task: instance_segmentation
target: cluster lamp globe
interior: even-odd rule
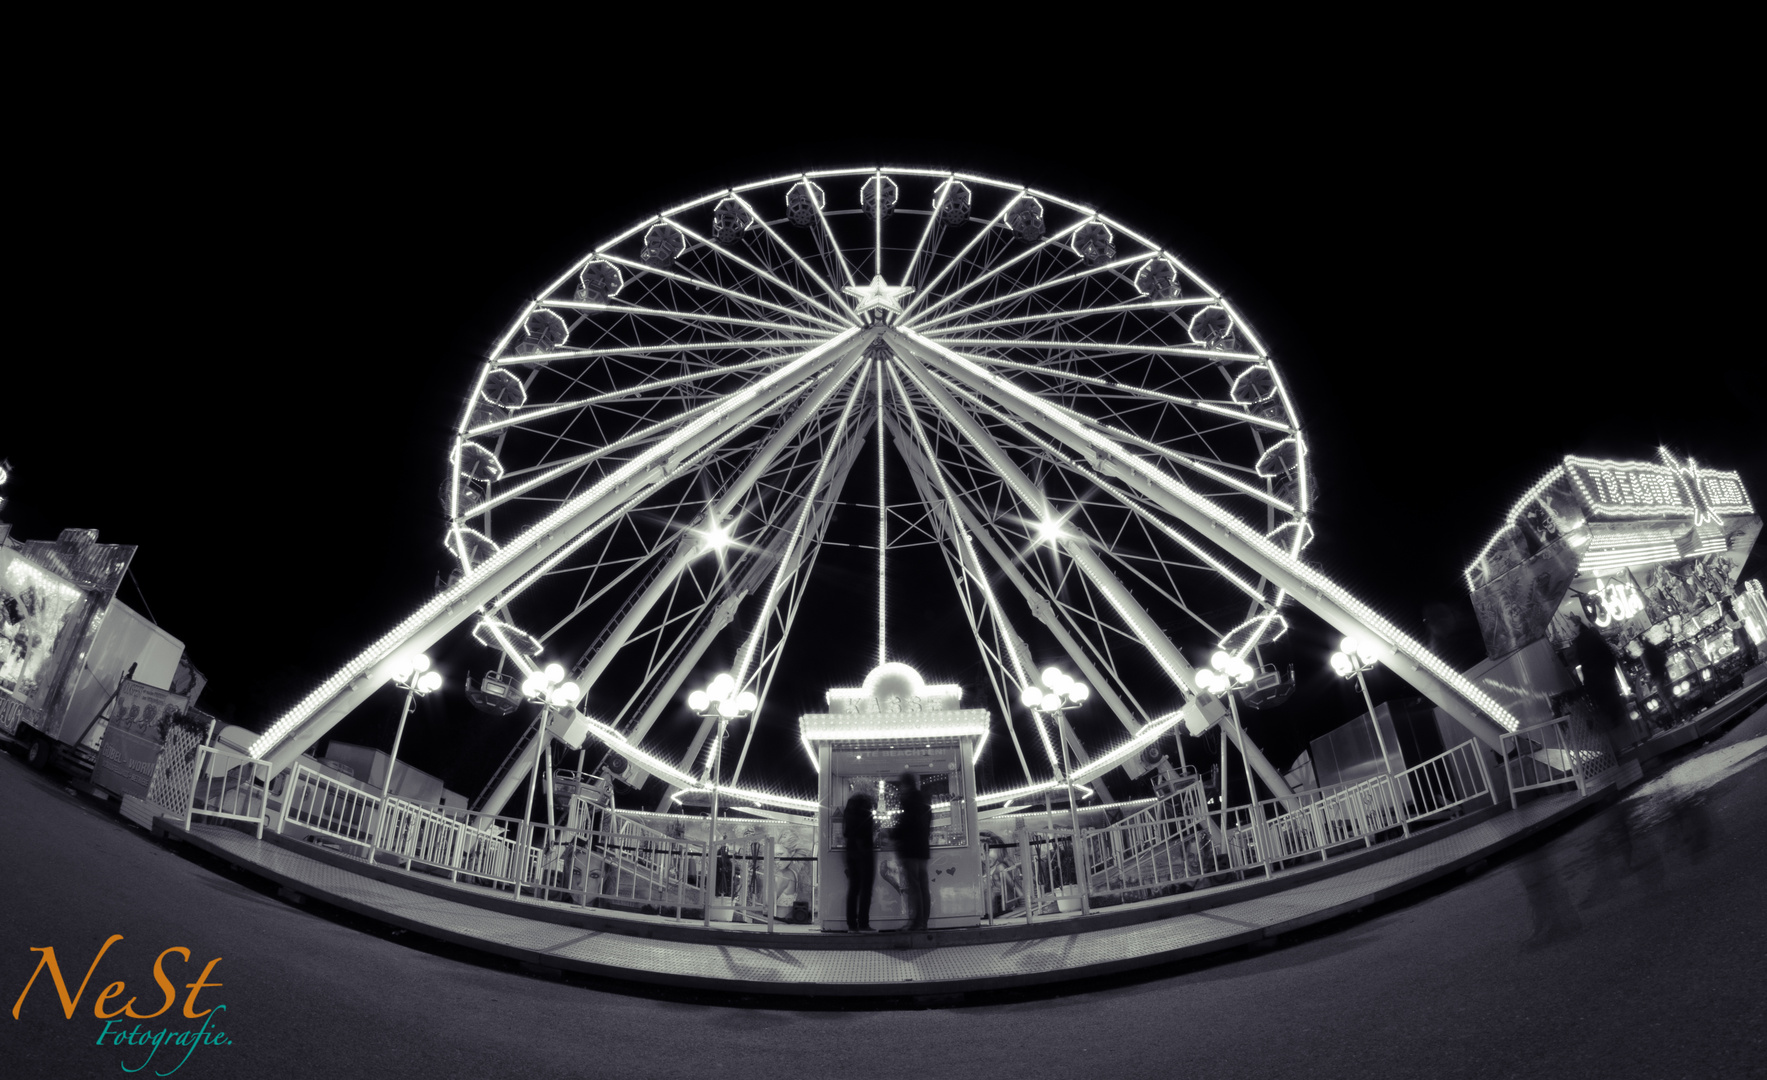
[[[758,705],[758,699],[752,691],[737,691],[734,677],[727,672],[717,675],[706,689],[691,691],[686,699],[690,708],[701,715],[716,715],[727,720],[751,714]]]
[[[1332,654],[1330,663],[1334,671],[1339,675],[1346,678],[1358,673],[1370,670],[1379,658],[1378,648],[1372,643],[1352,637],[1346,637],[1341,640],[1340,651]]]
[[[410,656],[402,656],[395,660],[392,673],[396,685],[420,696],[440,688],[443,680],[439,672],[430,670],[431,663],[427,655],[418,654]]]
[[[1084,702],[1090,696],[1089,688],[1083,683],[1073,679],[1053,666],[1042,671],[1041,680],[1042,686],[1033,685],[1024,687],[1021,693],[1021,702],[1025,707],[1050,712],[1062,711]]]
[[[1199,687],[1210,693],[1220,695],[1251,682],[1256,673],[1243,659],[1221,649],[1212,656],[1210,667],[1198,670],[1197,681]]]
[[[574,682],[566,681],[566,672],[562,665],[554,662],[530,674],[522,685],[523,692],[528,698],[553,707],[562,708],[572,706],[580,699],[582,691]]]

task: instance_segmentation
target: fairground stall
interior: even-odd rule
[[[975,800],[974,759],[978,741],[989,731],[987,709],[960,709],[961,686],[925,684],[913,668],[891,662],[872,671],[861,689],[832,689],[825,695],[829,711],[800,717],[800,735],[817,759],[820,776],[819,850],[829,855],[822,878],[820,920],[824,930],[845,930],[846,880],[842,872],[847,844],[842,822],[844,808],[853,794],[863,792],[875,800],[877,874],[870,920],[880,930],[901,928],[908,921],[909,905],[895,831],[901,808],[901,775],[911,773],[932,804],[933,816],[929,866],[932,906],[928,926],[935,929],[978,925],[982,912],[979,878],[982,852]]]
[[[1574,688],[1573,672],[1585,682],[1603,673],[1579,671],[1572,645],[1583,625],[1592,626],[1616,654],[1615,674],[1632,718],[1644,730],[1668,726],[1734,688],[1767,639],[1767,611],[1758,582],[1740,582],[1741,570],[1762,527],[1738,475],[1675,459],[1664,450],[1661,462],[1599,460],[1568,456],[1529,489],[1465,574],[1490,660],[1470,674],[1514,704],[1519,716],[1530,717],[1550,695]]]

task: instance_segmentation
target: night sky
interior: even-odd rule
[[[1279,119],[1253,113],[1230,121],[1070,118],[1048,111],[1022,123],[969,120],[821,124],[789,113],[726,128],[685,117],[667,133],[632,109],[583,117],[571,129],[473,117],[387,122],[375,110],[318,117],[279,107],[250,129],[198,120],[157,140],[140,182],[60,193],[90,243],[45,247],[41,287],[59,298],[0,378],[0,452],[16,469],[0,514],[25,539],[96,526],[102,540],[141,545],[122,597],[179,637],[211,682],[200,707],[257,729],[427,598],[448,565],[436,492],[467,380],[528,294],[597,241],[655,210],[727,184],[804,169],[881,163],[954,168],[1022,181],[1092,204],[1181,254],[1237,303],[1280,363],[1308,432],[1320,491],[1312,558],[1463,668],[1484,656],[1460,572],[1518,494],[1565,453],[1652,459],[1659,444],[1741,474],[1758,506],[1767,501],[1761,358],[1740,326],[1747,285],[1707,251],[1741,241],[1726,161],[1708,162],[1696,193],[1607,124],[1563,124],[1552,110],[1481,111],[1473,102],[1420,112],[1380,106],[1296,105]],[[459,695],[459,675],[482,670],[490,654],[467,641],[434,651],[450,683],[414,717],[402,757],[472,794],[516,733],[473,712]],[[1282,711],[1250,717],[1252,733],[1281,768],[1313,737],[1362,710],[1324,663],[1336,636],[1291,613],[1298,624],[1276,657],[1295,663],[1303,689]],[[387,688],[333,734],[354,741],[389,744],[398,698]],[[802,663],[865,673],[870,639]],[[824,689],[807,681],[776,690],[783,727]],[[799,755],[760,774],[808,792],[810,770]],[[1410,691],[1383,672],[1373,679],[1376,700]]]

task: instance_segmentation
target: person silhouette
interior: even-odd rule
[[[869,918],[876,873],[873,802],[865,792],[855,792],[847,802],[843,817],[847,881],[846,918],[848,932],[870,932]]]
[[[930,884],[928,874],[932,815],[930,803],[912,773],[904,773],[901,779],[901,810],[896,832],[898,857],[903,866],[906,887],[911,907],[909,922],[903,929],[910,931],[927,930],[930,913]]]

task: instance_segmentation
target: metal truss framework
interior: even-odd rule
[[[499,341],[468,392],[449,455],[444,543],[461,565],[460,578],[274,723],[252,749],[282,769],[387,679],[394,659],[465,625],[523,673],[550,659],[566,660],[596,734],[615,733],[635,779],[660,774],[675,792],[702,769],[709,724],[680,721],[677,692],[715,644],[760,703],[755,723],[794,723],[765,704],[853,463],[868,439],[879,449],[876,495],[848,500],[877,509],[877,654],[887,658],[886,551],[936,543],[988,675],[988,690],[1029,792],[1060,772],[1053,736],[1102,769],[1122,758],[1014,706],[1039,667],[1014,618],[1027,613],[1133,738],[1184,714],[1195,730],[1218,721],[1226,709],[1197,686],[1195,662],[1221,647],[1243,656],[1284,632],[1283,605],[1298,601],[1345,633],[1382,643],[1391,668],[1489,743],[1516,724],[1493,700],[1303,560],[1314,498],[1305,436],[1280,371],[1240,312],[1181,259],[1094,209],[1048,193],[977,176],[908,169],[861,169],[782,177],[726,189],[664,211],[607,240],[538,292]],[[905,462],[913,490],[887,492],[881,452],[887,442]],[[1278,771],[1249,743],[1241,749],[1274,794],[1289,793]],[[802,799],[736,787],[734,798],[801,807]],[[748,739],[721,785],[739,783]],[[487,803],[493,812],[516,785],[509,777]]]

